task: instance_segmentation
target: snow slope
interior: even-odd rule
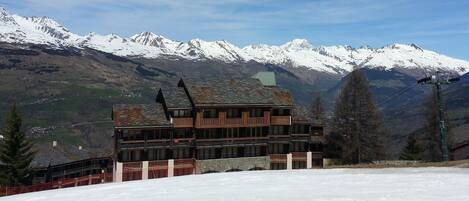
[[[278,65],[295,68],[304,68],[334,74],[344,75],[358,67],[378,68],[386,70],[394,68],[423,69],[427,71],[442,70],[455,72],[462,74],[469,72],[469,62],[439,54],[435,52],[423,49],[414,44],[407,45],[403,44],[394,44],[379,48],[360,47],[356,48],[341,45],[333,46],[314,46],[305,39],[295,39],[280,46],[259,44],[238,47],[224,40],[214,41],[206,41],[199,39],[193,39],[187,42],[175,41],[150,32],[143,32],[128,38],[122,37],[114,34],[104,35],[97,34],[93,32],[85,36],[80,36],[71,32],[63,26],[48,17],[24,17],[12,14],[0,6],[0,41],[11,43],[23,43],[44,44],[59,48],[63,46],[88,47],[121,56],[150,58],[169,57],[180,57],[193,60],[215,60],[230,63],[247,62],[253,60],[261,63]]]
[[[218,201],[222,200],[239,201],[253,200],[262,201],[317,200],[340,201],[400,201],[458,201],[469,200],[469,192],[467,184],[469,177],[469,169],[449,168],[401,168],[399,169],[337,169],[278,171],[260,171],[221,173],[185,176],[152,180],[105,184],[90,186],[78,187],[24,194],[0,198],[1,201],[86,201],[112,201],[116,200],[135,201],[168,201],[172,200],[177,201],[183,200],[200,201]]]

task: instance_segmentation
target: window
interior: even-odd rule
[[[142,158],[143,154],[143,150],[127,150],[120,152],[121,158],[121,160],[124,162],[140,161],[144,158]]]
[[[272,116],[289,116],[290,114],[290,109],[273,109],[272,112]]]
[[[287,168],[287,164],[285,163],[271,163],[271,168],[269,169],[274,170],[282,170]]]
[[[166,149],[149,149],[148,152],[148,160],[166,160],[167,158]]]
[[[222,150],[222,158],[233,158],[237,156],[237,148],[235,147],[224,147]]]
[[[241,129],[237,128],[227,128],[227,131],[226,136],[229,138],[238,138],[239,136],[239,130]]]
[[[306,150],[306,143],[302,142],[294,142],[292,143],[293,147],[293,152],[305,152]]]
[[[289,153],[289,144],[273,143],[271,144],[269,144],[269,154],[285,154]]]
[[[204,109],[203,112],[203,117],[206,118],[218,118],[218,111],[215,109]]]
[[[247,128],[249,133],[250,133],[249,137],[263,137],[267,136],[267,131],[268,131],[267,127],[249,127],[251,128]]]
[[[121,139],[124,141],[129,141],[140,140],[144,140],[144,135],[143,135],[141,130],[125,130],[122,132]]]
[[[244,156],[246,157],[250,157],[261,156],[261,147],[259,146],[246,146],[244,150],[245,151]]]
[[[156,129],[149,132],[147,134],[146,139],[149,140],[164,139],[168,139],[170,138],[169,133],[170,130],[168,129]]]
[[[241,118],[241,110],[239,109],[228,109],[227,112],[227,118]]]
[[[191,117],[192,115],[191,111],[189,110],[174,110],[173,113],[173,117]]]
[[[292,164],[293,167],[291,168],[296,169],[306,169],[306,162],[304,161],[293,161]]]
[[[321,143],[315,143],[311,144],[311,151],[316,152],[321,152],[323,151],[323,147]]]
[[[212,159],[216,158],[216,153],[214,152],[216,152],[215,148],[201,148],[203,149],[198,149],[198,154],[197,152],[198,159],[202,160],[205,159]]]
[[[312,165],[314,167],[322,167],[322,160],[323,162],[322,158],[313,158]]]
[[[263,111],[261,108],[254,108],[250,110],[250,117],[262,117],[264,116]]]
[[[222,138],[224,136],[223,133],[223,129],[219,128],[212,128],[208,129],[200,129],[196,136],[199,139],[213,139]]]
[[[173,151],[173,157],[174,159],[178,159],[191,158],[190,149],[187,147],[177,147],[179,148],[174,148]]]
[[[310,132],[310,126],[307,124],[297,124],[293,126],[293,130],[292,133],[295,134],[309,134]]]
[[[190,128],[176,128],[178,129],[174,129],[174,138],[192,138],[192,133]]]
[[[243,128],[239,128],[239,137],[242,138],[246,137],[250,137],[249,128],[241,127]]]
[[[289,127],[287,126],[271,126],[270,129],[270,135],[289,135]]]

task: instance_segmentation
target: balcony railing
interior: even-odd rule
[[[241,118],[226,118],[225,125],[228,126],[239,127],[243,125],[243,119]]]
[[[291,125],[291,116],[272,116],[271,119],[271,124],[274,125]]]
[[[287,154],[271,154],[269,155],[271,162],[276,163],[286,163],[287,161]]]
[[[268,122],[266,122],[266,118],[264,117],[249,117],[248,120],[248,125],[257,126],[265,125],[267,124],[268,126]]]
[[[200,120],[200,125],[204,125],[210,127],[217,127],[215,126],[220,125],[220,118],[203,118],[201,119]]]
[[[175,128],[188,128],[193,127],[193,118],[191,117],[174,117],[176,118],[172,118],[173,124]]]
[[[238,127],[261,126],[270,126],[270,111],[265,111],[262,117],[250,117],[248,112],[242,112],[241,118],[227,118],[226,112],[220,112],[217,118],[203,118],[202,112],[198,112],[196,115],[196,128],[223,128]]]
[[[305,152],[292,152],[292,160],[307,160],[307,153]]]

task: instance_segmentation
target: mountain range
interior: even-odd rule
[[[320,91],[323,95],[330,115],[336,95],[352,70],[360,68],[368,78],[373,96],[384,117],[388,135],[390,156],[396,157],[404,144],[408,134],[418,132],[424,125],[423,105],[431,90],[430,86],[416,86],[416,80],[438,70],[449,76],[461,76],[462,81],[444,89],[444,95],[447,100],[449,112],[458,141],[468,139],[469,127],[469,87],[468,83],[469,62],[426,50],[414,44],[392,44],[380,48],[343,46],[316,46],[303,39],[295,39],[282,45],[267,45],[261,44],[238,47],[226,41],[205,41],[197,38],[186,42],[175,41],[150,32],[145,32],[126,38],[115,34],[103,35],[92,33],[82,36],[72,32],[49,17],[26,17],[13,14],[0,7],[0,114],[4,114],[14,102],[18,104],[25,117],[25,125],[28,135],[33,138],[40,153],[36,159],[37,165],[46,165],[52,161],[63,162],[92,156],[109,154],[111,150],[112,125],[110,118],[110,110],[115,103],[152,103],[159,86],[174,85],[181,76],[202,79],[213,77],[230,78],[251,76],[260,71],[275,71],[278,85],[290,90],[298,104],[308,108],[313,93]],[[60,146],[52,151],[49,143],[53,140],[58,140]]]
[[[176,41],[150,32],[143,32],[127,38],[114,34],[102,35],[92,32],[84,36],[79,36],[50,18],[46,17],[27,17],[11,14],[4,8],[0,8],[0,37],[2,42],[17,43],[25,43],[42,44],[58,48],[69,46],[81,48],[86,47],[121,56],[144,58],[171,58],[175,59],[180,58],[192,60],[216,60],[228,63],[235,63],[253,61],[266,64],[272,64],[298,68],[302,68],[334,74],[344,75],[356,68],[364,67],[373,68],[390,69],[398,67],[412,69],[440,70],[451,71],[461,74],[469,72],[469,62],[439,54],[430,50],[426,50],[414,44],[393,44],[378,48],[363,47],[357,48],[342,45],[330,46],[314,46],[304,39],[295,39],[280,46],[260,44],[238,47],[225,40],[213,41],[209,42],[199,39],[193,39],[187,42]]]

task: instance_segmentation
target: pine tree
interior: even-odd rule
[[[3,138],[0,143],[0,161],[4,164],[1,173],[0,182],[4,185],[13,186],[30,184],[33,176],[33,172],[30,166],[35,154],[32,150],[32,143],[26,139],[25,133],[21,130],[22,124],[22,119],[15,104],[6,116],[4,128],[1,131]]]
[[[407,140],[407,144],[406,146],[403,150],[400,156],[400,159],[403,160],[421,160],[422,158],[422,151],[423,151],[419,144],[417,139],[415,135],[409,135]]]
[[[320,124],[324,124],[325,122],[325,112],[324,110],[322,98],[320,92],[316,92],[313,98],[311,106],[311,116],[314,121]]]
[[[331,135],[336,139],[332,142],[332,146],[340,147],[341,153],[341,157],[344,163],[348,164],[352,163],[369,162],[376,160],[384,160],[385,154],[383,145],[384,129],[382,118],[378,110],[373,101],[371,94],[369,90],[368,81],[363,74],[359,70],[355,70],[348,76],[348,80],[337,98],[335,108]]]

